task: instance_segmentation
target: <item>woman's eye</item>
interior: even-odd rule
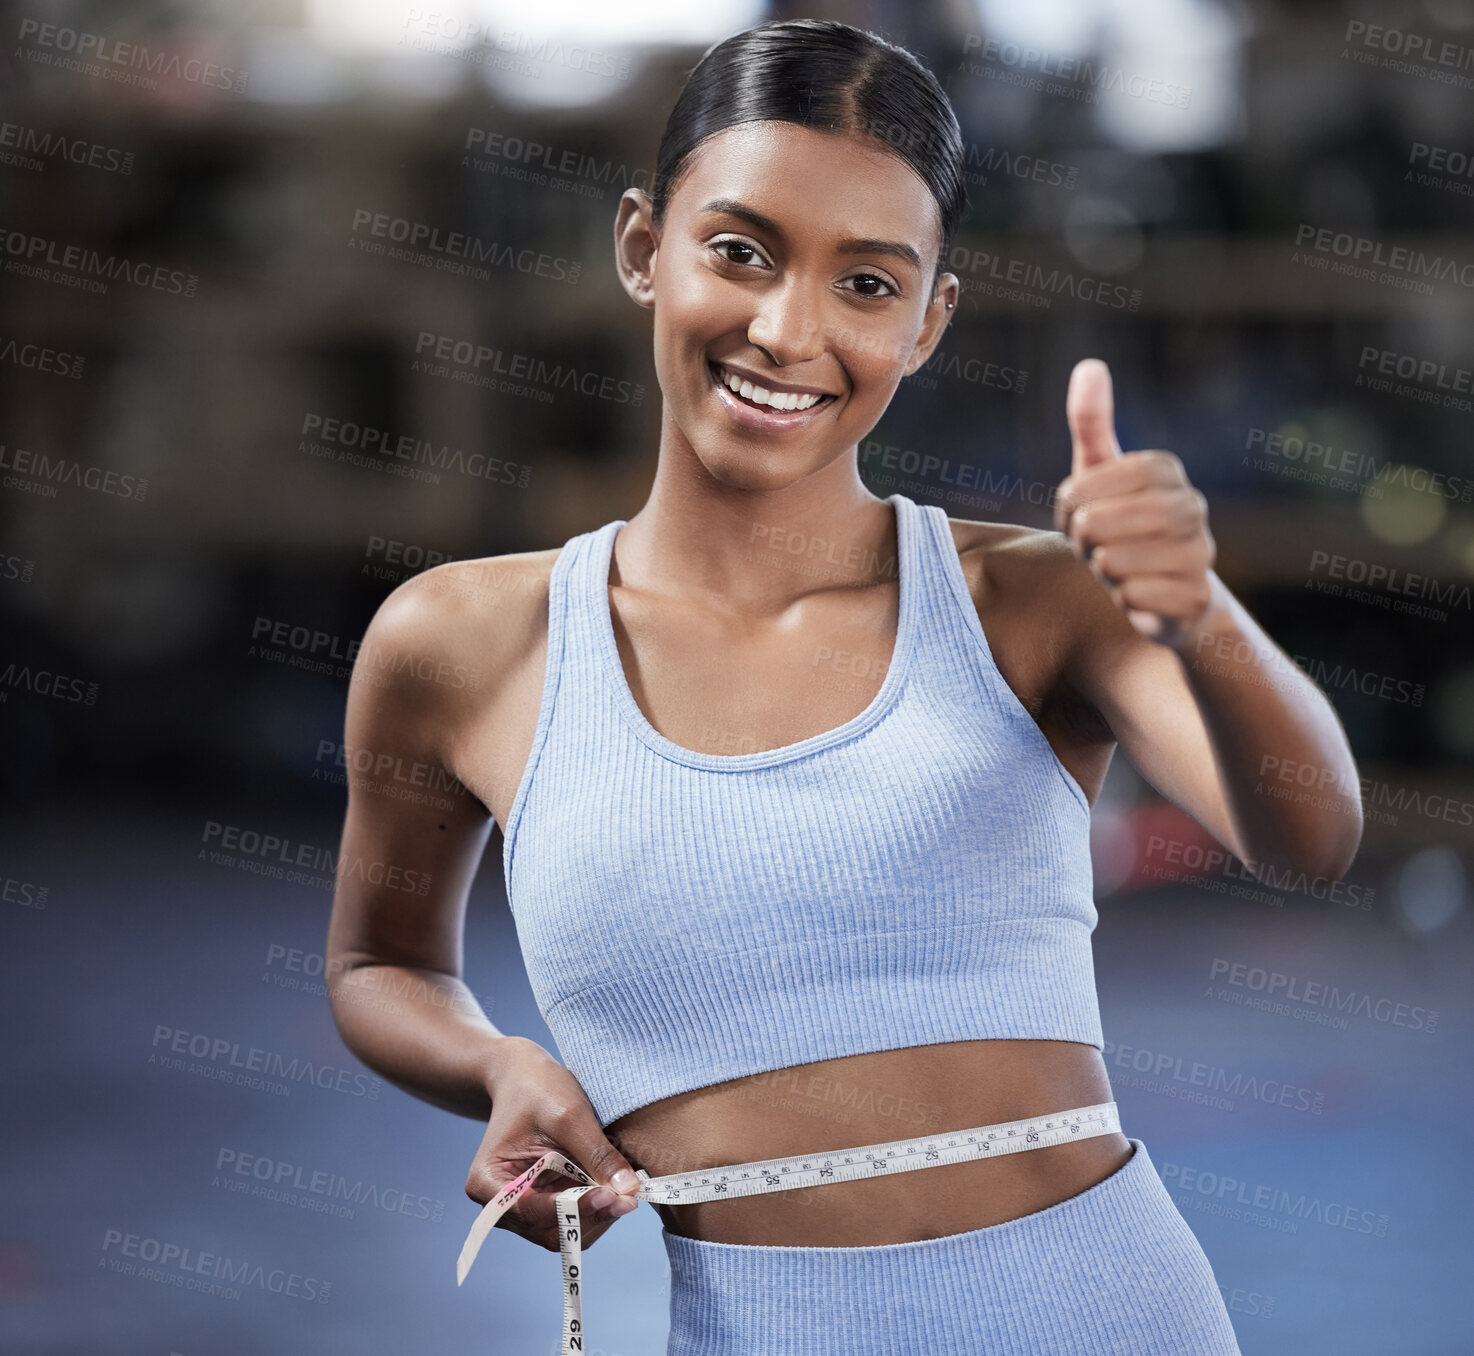
[[[895,288],[886,280],[876,275],[853,275],[845,282],[854,282],[867,285],[863,290],[858,290],[858,295],[878,298],[890,295],[895,295]],[[885,288],[886,293],[870,290],[870,286],[875,284]]]
[[[724,252],[722,256],[726,262],[740,264],[750,263],[757,253],[753,246],[740,240],[723,240],[715,243],[712,248],[719,252],[734,250],[746,252],[747,257],[734,258]]]

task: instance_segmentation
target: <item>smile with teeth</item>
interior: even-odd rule
[[[772,392],[730,372],[719,364],[712,364],[718,379],[740,397],[752,403],[778,411],[803,411],[811,408],[829,397],[824,395]]]

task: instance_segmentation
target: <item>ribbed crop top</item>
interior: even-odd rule
[[[532,749],[505,826],[503,855],[508,897],[533,993],[565,1064],[580,1082],[603,1126],[652,1101],[741,1076],[857,1053],[984,1038],[1051,1039],[1103,1045],[1090,939],[1095,925],[1087,798],[994,665],[943,511],[897,495],[899,622],[892,659],[871,705],[838,728],[771,750],[723,756],[688,750],[655,731],[634,700],[621,666],[607,588],[618,520],[568,540],[550,571],[547,666]]]

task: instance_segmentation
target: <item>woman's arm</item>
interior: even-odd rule
[[[1060,487],[1056,521],[1082,560],[1073,594],[1083,620],[1067,669],[1076,691],[1100,713],[1129,759],[1157,788],[1198,820],[1256,873],[1287,868],[1330,880],[1342,877],[1355,857],[1363,828],[1358,772],[1344,730],[1328,700],[1256,623],[1212,570],[1215,554],[1202,495],[1188,484],[1179,459],[1165,452],[1121,453],[1113,428],[1109,373],[1093,360],[1076,366],[1067,406],[1075,451],[1072,473]]]
[[[474,655],[458,653],[459,637],[486,632],[467,612],[475,604],[424,586],[434,570],[401,584],[382,604],[364,634],[350,686],[345,723],[349,792],[325,962],[333,1014],[343,1041],[363,1062],[402,1089],[441,1108],[486,1121],[497,1064],[510,1044],[533,1044],[498,1032],[461,978],[464,923],[468,893],[494,822],[485,807],[448,769],[444,756],[447,733],[474,692],[465,685],[470,670],[488,663],[485,648]],[[484,694],[488,675],[478,672],[477,688]]]
[[[577,1078],[534,1041],[498,1032],[461,979],[464,921],[469,890],[494,821],[486,806],[452,773],[451,743],[466,737],[478,716],[496,718],[498,700],[546,649],[547,594],[513,568],[492,602],[483,587],[467,587],[451,563],[401,584],[380,606],[361,643],[350,690],[345,733],[351,787],[326,952],[332,1011],[342,1039],[360,1059],[402,1089],[438,1107],[487,1122],[465,1186],[470,1199],[485,1204],[551,1147],[568,1154],[605,1188],[579,1198],[584,1247],[590,1247],[620,1215],[636,1208],[639,1182],[631,1164],[606,1136]],[[557,1253],[567,1221],[556,1202],[556,1192],[574,1181],[555,1172],[524,1196],[496,1223]],[[437,589],[448,576],[461,587]]]

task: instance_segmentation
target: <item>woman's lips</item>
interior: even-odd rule
[[[806,425],[834,402],[835,396],[827,395],[816,404],[805,410],[783,411],[755,404],[744,399],[726,385],[716,363],[708,362],[708,369],[717,397],[734,420],[743,427],[766,432],[786,431]]]

